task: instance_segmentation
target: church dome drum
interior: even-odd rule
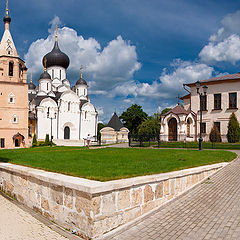
[[[44,62],[46,57],[46,66],[47,68],[53,66],[60,66],[66,69],[67,69],[70,63],[69,57],[59,49],[58,43],[56,40],[53,48],[52,51],[45,55],[43,58],[42,63],[43,61],[43,66],[45,66]]]

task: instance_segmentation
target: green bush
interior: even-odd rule
[[[45,140],[44,144],[45,142],[45,146],[49,146],[50,145],[49,134],[46,134]]]
[[[209,140],[212,142],[220,142],[222,141],[221,136],[216,125],[213,125],[213,129],[212,127],[209,137]]]
[[[34,134],[32,143],[32,147],[36,147],[37,145],[37,143],[36,134]]]
[[[229,119],[228,127],[227,138],[229,143],[232,143],[239,142],[240,138],[240,130],[239,123],[236,117],[235,113],[232,113]]]

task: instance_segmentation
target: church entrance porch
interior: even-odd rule
[[[13,136],[13,140],[15,148],[16,147],[20,147],[21,143],[22,143],[24,147],[24,141],[25,137],[21,134],[19,132]]]
[[[171,118],[168,123],[168,141],[177,141],[177,120],[175,118]]]
[[[70,129],[67,125],[64,129],[64,139],[70,139]]]

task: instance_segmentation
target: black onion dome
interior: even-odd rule
[[[8,15],[6,15],[3,19],[4,23],[9,22],[10,24],[11,21],[11,17]]]
[[[35,90],[36,89],[36,85],[31,82],[29,83],[28,84],[28,89],[31,90]]]
[[[40,75],[40,79],[51,79],[51,76],[45,71]]]
[[[58,43],[56,40],[53,48],[52,51],[45,55],[42,61],[44,68],[45,66],[44,62],[46,57],[47,63],[46,61],[46,66],[47,68],[53,66],[60,66],[66,69],[68,68],[70,61],[68,56],[59,49]]]
[[[81,79],[77,80],[76,85],[87,85],[87,83],[83,78],[79,78]]]

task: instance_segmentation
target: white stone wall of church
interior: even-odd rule
[[[229,118],[232,112],[234,111],[239,122],[240,120],[240,82],[227,82],[218,84],[208,85],[207,98],[207,111],[203,111],[203,122],[206,122],[206,128],[207,136],[205,136],[205,140],[208,140],[208,136],[213,126],[214,122],[220,122],[221,134],[226,136],[227,132],[227,129]],[[197,130],[199,134],[200,117],[199,112],[200,104],[199,97],[196,92],[196,88],[192,86],[191,91],[191,108],[197,115],[198,122],[197,125]],[[229,109],[229,93],[233,92],[237,92],[237,109]],[[222,110],[214,110],[214,94],[218,94],[216,93],[221,93],[222,97],[221,98],[221,106]],[[225,140],[227,139],[222,139]]]
[[[50,75],[52,79],[58,78],[58,79],[62,80],[66,79],[66,69],[62,68],[64,67],[57,66],[53,66],[48,68],[47,67],[47,71]],[[61,70],[61,75],[60,73]]]
[[[80,85],[76,86],[76,92],[79,97],[83,96],[87,96],[87,86],[85,85]]]
[[[81,139],[86,139],[89,133],[91,137],[92,137],[96,136],[97,122],[96,117],[96,113],[94,112],[87,112],[86,119],[85,116],[85,111],[82,111],[81,118],[81,126],[80,133]]]
[[[51,91],[52,89],[51,82],[50,78],[49,80],[47,79],[41,79],[39,85],[39,90],[42,91],[46,92],[47,93]]]

